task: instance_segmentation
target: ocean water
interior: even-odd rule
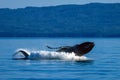
[[[0,38],[0,80],[14,80],[18,79],[23,80],[120,80],[120,38]],[[95,43],[95,46],[92,51],[85,55],[86,56],[81,57],[81,59],[90,59],[90,61],[77,61],[73,59],[74,54],[69,55],[65,55],[65,57],[60,59],[51,59],[53,60],[48,59],[28,60],[14,60],[12,59],[12,55],[19,49],[23,49],[27,50],[31,52],[38,52],[46,54],[47,56],[52,54],[56,55],[61,54],[59,57],[64,55],[64,53],[56,53],[54,52],[56,51],[47,49],[46,46],[47,45],[55,47],[64,46],[70,46],[84,42],[86,41],[91,41]],[[71,58],[72,55],[72,60]]]

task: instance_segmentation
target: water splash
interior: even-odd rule
[[[41,51],[34,51],[36,50],[33,51],[25,49],[18,49],[15,54],[14,57],[15,58],[26,57],[20,52],[18,51],[23,50],[24,51],[29,55],[28,59],[55,59],[69,61],[85,61],[90,60],[85,56],[76,56],[73,51],[72,53],[61,52],[47,51],[39,50]]]

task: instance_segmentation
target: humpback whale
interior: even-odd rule
[[[91,51],[95,44],[93,43],[95,42],[84,42],[84,43],[73,45],[75,46],[65,46],[54,48],[53,48],[49,46],[46,46],[50,49],[57,49],[56,52],[68,52],[69,53],[74,52],[76,56],[81,56],[85,54],[86,54]]]
[[[95,44],[92,42],[83,42],[85,43],[78,44],[71,46],[63,46],[55,48],[49,46],[45,46],[50,49],[55,49],[57,53],[58,52],[63,52],[72,53],[72,51],[75,55],[76,56],[84,56],[82,55],[86,54],[92,50]],[[30,55],[31,56],[30,52],[27,51],[23,49],[20,49],[22,50],[18,50],[13,56],[13,59],[18,60],[22,59],[23,60],[29,59]],[[23,57],[19,58],[15,58],[15,56],[19,53],[21,53]]]

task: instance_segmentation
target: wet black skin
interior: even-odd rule
[[[92,50],[95,44],[92,42],[83,42],[85,43],[75,45],[73,46],[65,46],[56,48],[52,48],[48,46],[47,47],[51,49],[58,49],[57,52],[70,52],[68,53],[74,52],[76,56],[81,56],[85,54],[86,54]]]

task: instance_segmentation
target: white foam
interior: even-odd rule
[[[43,50],[39,51],[32,51],[24,49],[18,49],[17,52],[20,50],[22,50],[26,52],[28,55],[29,53],[29,59],[56,59],[70,61],[84,61],[88,60],[88,58],[84,56],[76,56],[73,52],[71,53],[61,52],[47,51],[41,51]]]

